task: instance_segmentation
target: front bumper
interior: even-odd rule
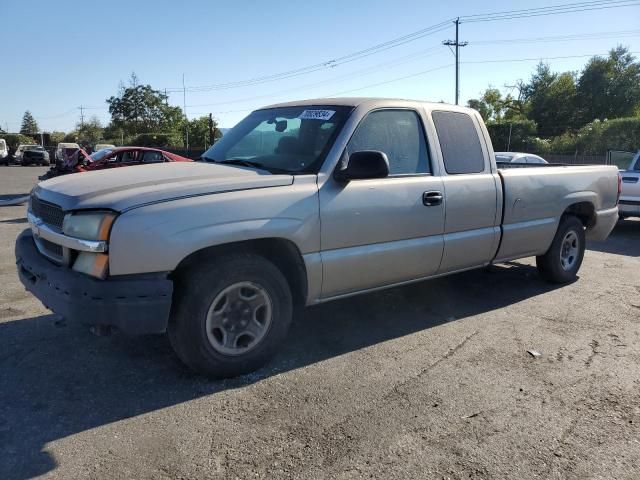
[[[610,209],[596,211],[596,220],[593,226],[586,231],[586,237],[588,240],[599,241],[605,240],[609,235],[615,226],[618,220],[618,208],[617,206]]]
[[[16,242],[15,253],[19,277],[25,288],[40,300],[47,308],[71,321],[76,321],[92,325],[113,326],[127,334],[152,334],[166,332],[171,305],[173,283],[164,274],[136,275],[110,278],[105,280],[99,280],[52,263],[39,253],[30,230],[24,230]]]

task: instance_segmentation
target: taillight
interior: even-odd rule
[[[619,201],[622,191],[622,178],[620,174],[618,174],[618,185],[617,196],[616,205],[618,205]]]

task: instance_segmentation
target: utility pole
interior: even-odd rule
[[[451,47],[451,46],[455,46],[455,104],[458,105],[459,101],[459,48],[468,45],[468,41],[460,42],[459,39],[459,17],[454,21],[455,27],[455,41],[449,40],[444,41],[443,45]]]
[[[185,117],[185,133],[186,147],[187,153],[189,150],[189,138],[188,119],[186,111],[186,94],[185,79],[184,72],[182,77],[183,89],[183,113]]]
[[[81,129],[85,128],[84,127],[84,118],[83,111],[84,107],[82,106],[80,106],[79,109],[80,109],[81,119]]]

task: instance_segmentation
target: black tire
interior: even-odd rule
[[[174,301],[168,331],[170,342],[178,357],[188,366],[199,373],[218,378],[227,378],[249,373],[261,367],[272,357],[286,337],[292,318],[292,295],[288,282],[280,270],[273,264],[264,258],[254,254],[240,253],[221,256],[199,264],[181,273],[175,282]],[[213,302],[226,288],[241,282],[250,282],[260,286],[267,293],[271,303],[271,314],[270,324],[263,338],[247,352],[234,355],[227,355],[219,352],[210,341],[206,329],[207,315]]]
[[[544,255],[536,257],[536,262],[537,268],[541,276],[547,281],[555,283],[567,283],[575,281],[577,277],[577,273],[583,260],[585,249],[585,231],[582,222],[574,216],[570,215],[562,216],[557,232],[549,249]],[[566,239],[569,246],[575,244],[577,251],[574,255],[567,253],[563,260],[563,245]],[[570,237],[573,233],[574,237]]]

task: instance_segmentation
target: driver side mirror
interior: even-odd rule
[[[365,150],[352,153],[348,158],[348,162],[345,168],[335,170],[334,177],[337,181],[345,183],[352,180],[384,178],[389,175],[389,165],[387,156],[384,152],[372,150]]]

